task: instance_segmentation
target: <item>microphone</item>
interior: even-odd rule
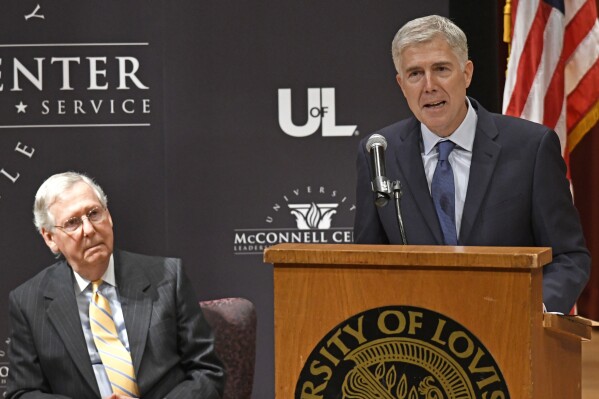
[[[386,175],[386,171],[384,157],[384,152],[387,147],[387,141],[381,134],[372,134],[366,142],[366,150],[370,153],[370,157],[373,174],[371,184],[373,193],[376,193],[375,204],[379,207],[384,207],[388,202],[391,192],[390,182]]]

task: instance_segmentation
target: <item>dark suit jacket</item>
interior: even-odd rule
[[[214,354],[212,333],[202,314],[189,281],[184,273],[179,259],[152,257],[115,250],[115,274],[135,370],[142,399],[174,398],[217,399],[222,395],[224,373],[221,364]],[[76,399],[101,398],[90,360],[82,329],[73,287],[74,277],[68,264],[63,260],[49,267],[10,293],[9,309],[12,330],[9,351],[10,370],[6,398],[69,398]]]
[[[578,214],[573,205],[557,135],[547,127],[517,118],[490,113],[474,100],[470,99],[478,115],[469,180],[459,236],[459,245],[478,246],[529,246],[552,247],[554,261],[544,268],[543,289],[543,300],[549,311],[569,312],[587,282],[590,271],[590,256],[585,244]],[[389,126],[377,132],[386,138],[388,145],[385,155],[387,178],[402,182],[401,208],[408,245],[443,245],[442,233],[430,194],[421,156],[422,139],[419,121],[413,117]],[[366,138],[360,143],[357,162],[357,191],[354,236],[356,243],[401,244],[395,208],[392,203],[383,208],[376,208],[371,190],[371,167],[365,146]]]

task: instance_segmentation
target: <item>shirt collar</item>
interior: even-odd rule
[[[421,129],[425,155],[430,153],[439,141],[449,139],[462,149],[470,152],[472,151],[477,121],[477,114],[468,97],[466,97],[466,100],[468,107],[467,113],[464,119],[457,129],[449,136],[445,138],[440,137],[434,133],[423,124],[421,122]]]
[[[111,253],[108,266],[104,274],[101,278],[104,282],[116,287],[115,275],[114,270],[114,259]],[[78,272],[73,271],[75,278],[76,282],[75,287],[76,291],[76,295],[84,291],[91,282],[91,281],[84,278],[77,273]]]

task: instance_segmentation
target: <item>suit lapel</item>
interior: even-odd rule
[[[121,252],[115,252],[115,274],[128,338],[135,371],[138,373],[149,330],[150,321],[152,310],[152,298],[145,293],[151,283],[143,272],[143,265],[137,264],[128,257],[124,260]]]
[[[74,292],[72,274],[70,268],[64,260],[62,263],[50,277],[44,293],[45,298],[49,302],[46,309],[48,318],[56,330],[71,358],[83,376],[85,381],[94,392],[100,397],[100,394],[94,372],[93,371],[81,325],[81,321]]]
[[[405,186],[404,193],[411,194],[437,244],[443,244],[442,234],[434,206],[431,198],[425,173],[421,153],[421,141],[420,124],[414,117],[408,128],[403,130],[400,134],[401,142],[396,152],[397,156],[395,160],[404,179],[401,183]]]
[[[501,146],[495,142],[498,132],[489,112],[487,111],[474,100],[470,99],[472,104],[478,110],[478,118],[473,148],[472,159],[468,185],[461,225],[459,243],[463,245],[467,244],[482,203],[488,188],[499,157]]]

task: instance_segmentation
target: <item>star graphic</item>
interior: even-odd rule
[[[17,113],[26,113],[26,109],[28,105],[23,103],[21,100],[20,103],[15,105],[15,106],[17,109]]]

